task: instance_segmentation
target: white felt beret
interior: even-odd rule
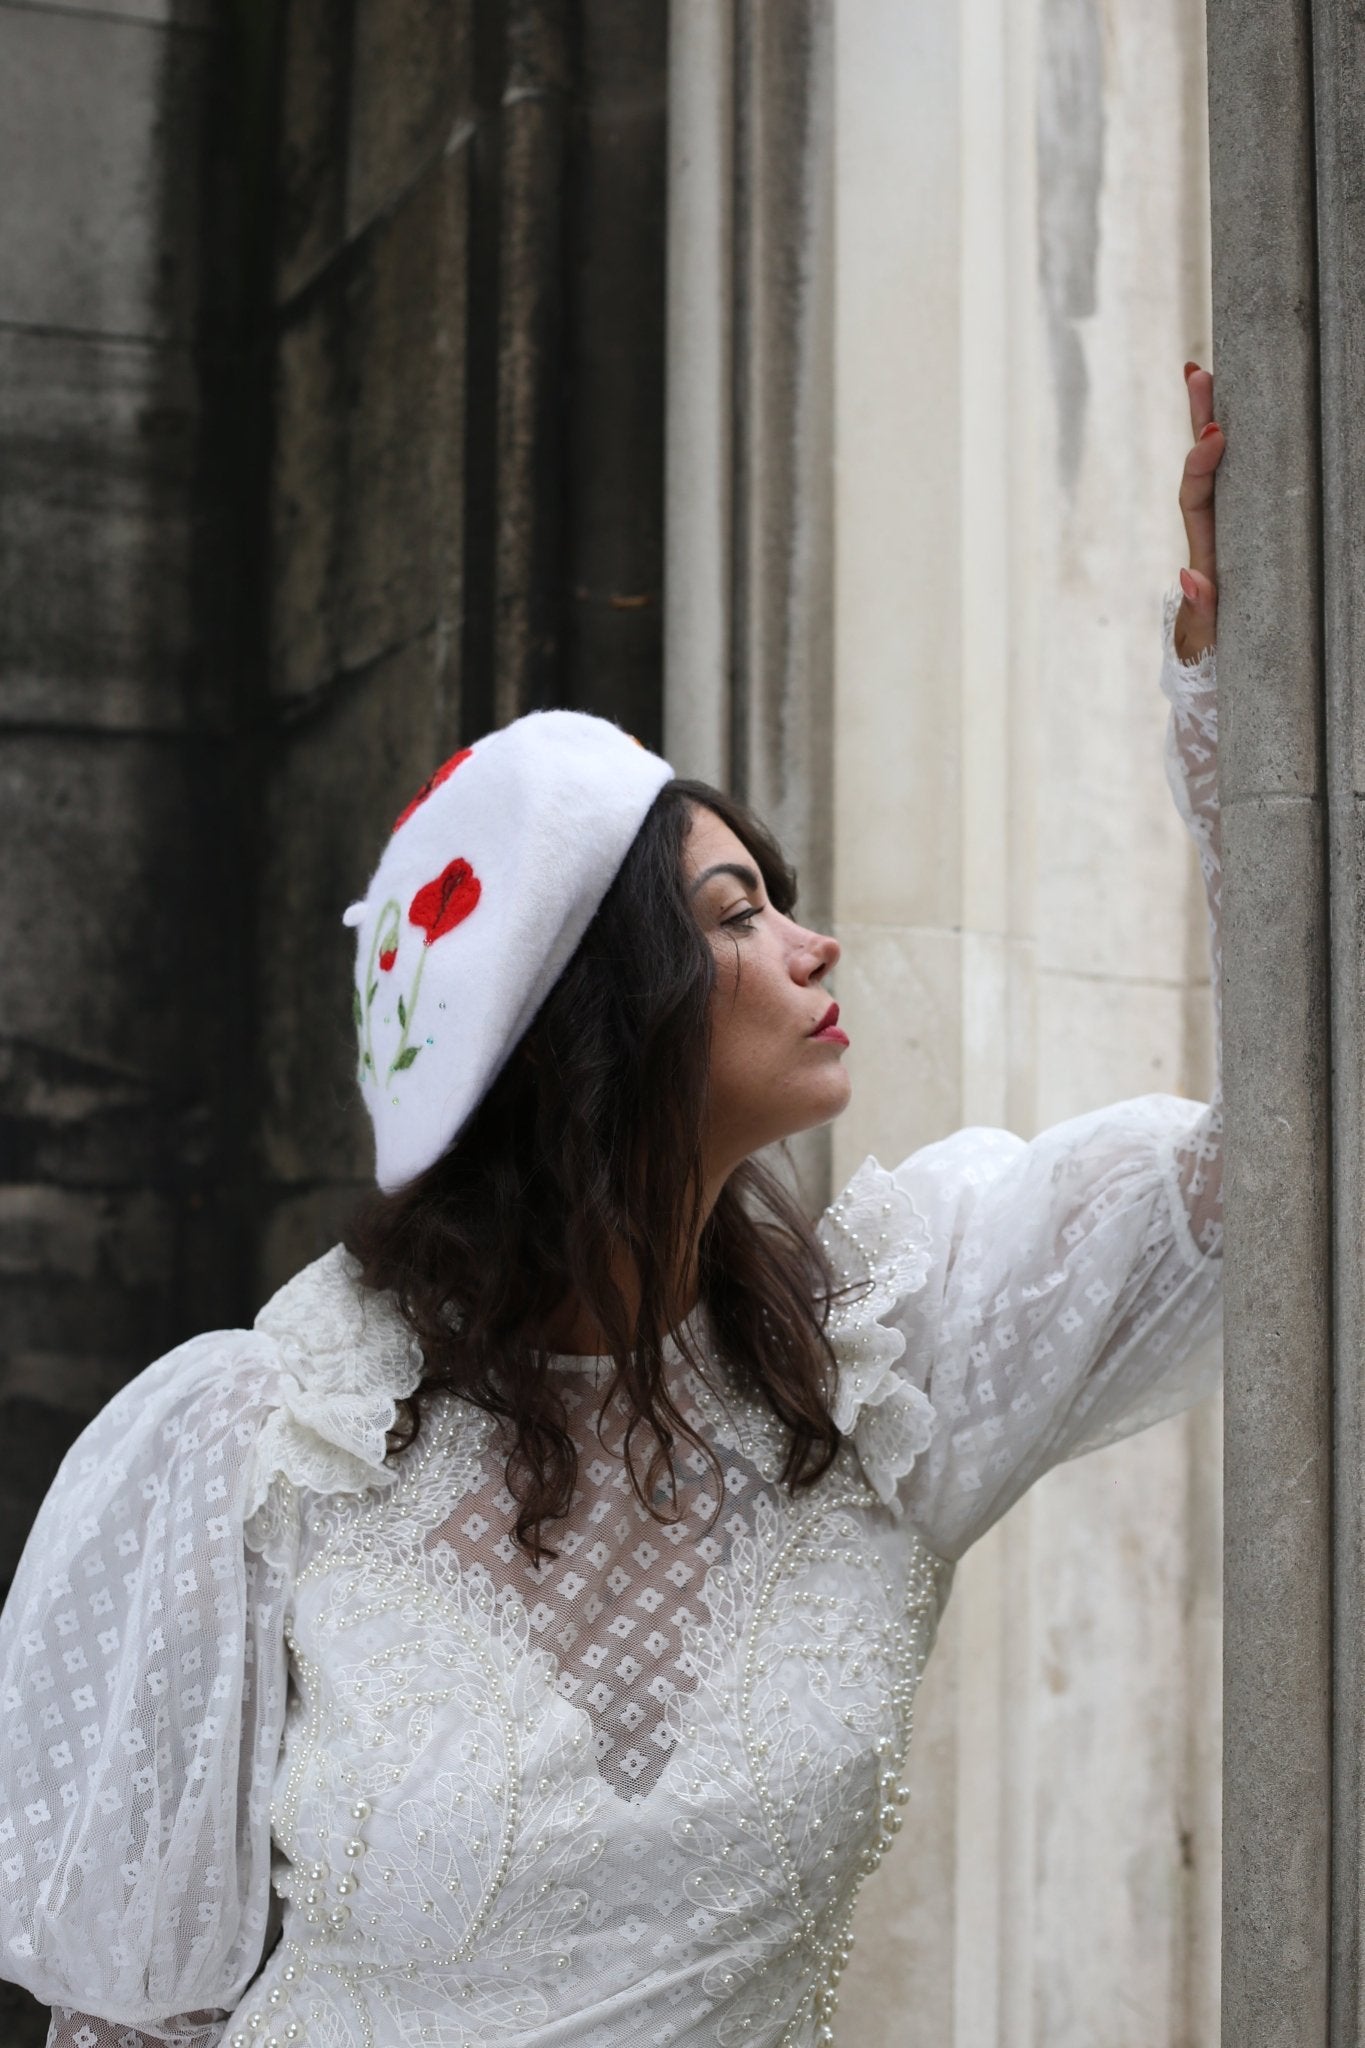
[[[353,1014],[359,1042],[359,1081],[375,1130],[377,1182],[389,1192],[436,1161],[471,1115],[548,994],[587,930],[671,767],[607,720],[573,711],[531,713],[450,757],[399,817],[363,900],[346,910],[345,922],[358,928]]]

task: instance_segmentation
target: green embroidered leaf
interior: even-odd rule
[[[367,993],[366,1002],[367,1007],[373,1002],[378,986],[378,982],[376,981],[370,985]]]
[[[418,1056],[421,1047],[411,1046],[404,1049],[394,1063],[394,1071],[401,1071],[411,1067]]]
[[[397,1010],[400,1026],[406,1029],[407,1021],[407,1014],[404,1000],[401,993],[398,998],[397,1006]]]
[[[363,1028],[363,1014],[359,991],[353,987],[353,1020],[358,1031]]]
[[[362,1069],[373,1069],[373,1060],[370,1052],[367,1050],[363,1053],[362,1060]]]

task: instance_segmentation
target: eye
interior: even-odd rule
[[[722,928],[728,928],[735,927],[748,928],[756,917],[761,913],[763,906],[750,906],[721,921]]]

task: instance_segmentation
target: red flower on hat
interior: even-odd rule
[[[473,749],[465,748],[458,751],[436,769],[395,821],[392,831],[396,833],[407,820],[434,791],[451,776],[458,767],[471,756]]]
[[[481,884],[467,860],[458,857],[449,863],[440,875],[417,891],[409,907],[408,919],[411,924],[425,931],[424,945],[428,946],[463,922],[477,906],[482,892]]]

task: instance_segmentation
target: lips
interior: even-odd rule
[[[837,1003],[832,1003],[824,1016],[809,1035],[812,1039],[821,1040],[847,1048],[849,1044],[848,1034],[838,1026],[839,1008]]]

